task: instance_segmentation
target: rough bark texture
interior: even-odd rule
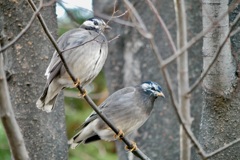
[[[15,160],[28,160],[29,158],[23,138],[19,127],[15,118],[10,99],[10,97],[7,82],[4,69],[3,59],[3,55],[1,53],[0,55],[0,111],[1,109],[0,115],[1,121],[4,127],[5,131],[6,134],[8,138],[8,143],[12,154],[12,158],[13,156]]]
[[[105,67],[105,73],[107,80],[108,88],[111,93],[125,86],[135,85],[147,80],[152,80],[161,84],[166,95],[166,99],[157,100],[155,104],[154,109],[150,118],[143,127],[142,127],[133,135],[140,149],[153,160],[170,160],[179,159],[179,124],[177,120],[170,101],[167,89],[160,70],[159,65],[153,53],[148,41],[141,36],[135,29],[111,22],[110,24],[113,29],[111,31],[108,35],[108,37],[114,37],[114,35],[120,34],[120,38],[110,43],[109,46],[110,52]],[[160,51],[164,58],[168,57],[172,53],[165,34],[157,22],[155,17],[145,2],[146,1],[132,0],[131,3],[133,3],[145,23],[154,36]],[[176,40],[176,28],[175,15],[172,1],[162,0],[153,1],[168,27],[172,35],[174,40]],[[200,2],[197,0],[190,0],[185,3],[187,3],[187,13],[191,13],[187,18],[189,26],[188,27],[189,39],[193,37],[195,33],[201,32],[201,21],[200,12],[195,11],[200,9]],[[201,57],[201,41],[189,50],[189,73],[190,84],[200,75],[202,62]],[[194,105],[191,109],[194,117],[193,125],[194,133],[198,133],[199,129],[199,122],[201,110],[201,92],[197,89],[191,97]],[[94,9],[102,12],[111,16],[113,9],[113,1],[106,0],[104,1],[94,1]],[[117,148],[120,160],[132,159],[124,149],[124,145],[120,142],[117,142]],[[176,64],[174,63],[169,66],[169,72],[174,84],[175,91],[177,94],[176,87],[177,75]],[[117,9],[123,12],[125,11],[124,5],[122,1],[118,2]],[[124,20],[129,20],[128,14],[123,17]]]
[[[5,69],[9,76],[8,81],[12,104],[14,108],[15,115],[21,129],[30,158],[38,160],[43,159],[55,160],[67,159],[67,141],[65,125],[65,117],[62,96],[59,97],[61,100],[55,107],[53,112],[49,114],[37,109],[35,105],[37,99],[40,95],[45,84],[45,80],[44,73],[54,50],[44,33],[37,19],[35,20],[28,32],[11,47],[4,52],[4,57]],[[1,45],[3,46],[13,39],[29,21],[33,12],[31,8],[26,1],[22,0],[16,1],[10,1],[0,0],[0,18],[1,34],[2,40]],[[55,5],[46,8],[41,12],[47,23],[49,28],[56,37],[57,27],[55,9]]]
[[[206,77],[203,82],[204,96],[202,117],[201,122],[200,137],[200,141],[204,148],[208,153],[223,146],[229,143],[239,137],[240,132],[239,123],[240,104],[239,97],[239,92],[236,73],[237,68],[237,64],[234,59],[234,52],[231,51],[231,44],[229,40],[223,48],[221,53]],[[206,69],[217,49],[225,37],[229,30],[229,19],[227,15],[220,23],[219,27],[215,29],[204,37],[203,50],[204,64],[203,69]],[[227,11],[228,7],[228,0],[216,1],[208,0],[203,2],[203,28],[207,27],[211,21],[216,19],[222,14]],[[231,147],[225,151],[211,158],[217,160],[234,160],[239,159],[240,155],[239,148],[240,150],[240,144],[238,144],[233,147]],[[233,51],[237,48],[233,46],[239,46],[239,41],[235,41],[232,46]]]

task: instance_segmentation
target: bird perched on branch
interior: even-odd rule
[[[111,122],[117,127],[120,131],[119,135],[116,135],[102,119],[94,112],[88,117],[82,125],[80,130],[73,138],[69,140],[70,147],[74,149],[78,145],[82,143],[85,144],[95,141],[99,140],[112,141],[118,139],[121,134],[128,135],[143,125],[145,121],[149,118],[151,111],[152,111],[154,102],[157,97],[165,97],[163,93],[160,85],[156,83],[151,81],[147,81],[138,86],[132,87],[127,87],[119,90],[114,93],[105,100],[99,107],[100,112],[104,114],[108,119]]]
[[[59,48],[63,51],[62,54],[65,60],[67,65],[74,76],[78,79],[78,83],[76,85],[80,84],[82,87],[88,84],[98,75],[102,68],[104,64],[107,57],[108,51],[108,41],[102,32],[107,29],[111,29],[102,19],[92,18],[85,21],[79,28],[70,30],[62,35],[58,40],[58,44]],[[55,101],[59,93],[63,88],[68,87],[74,87],[73,82],[69,76],[57,52],[55,51],[52,58],[50,63],[46,71],[45,76],[47,76],[47,81],[43,92],[39,99],[37,100],[36,105],[38,108],[43,110],[47,112],[51,112],[54,106]]]

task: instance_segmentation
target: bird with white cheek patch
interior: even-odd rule
[[[132,87],[127,87],[119,90],[115,92],[110,96],[98,107],[101,113],[102,112],[119,130],[120,128],[120,132],[117,136],[102,119],[94,112],[88,117],[82,125],[80,130],[73,138],[69,140],[69,144],[71,148],[75,148],[78,144],[86,144],[98,140],[113,141],[121,137],[123,133],[127,136],[128,135],[143,125],[149,117],[151,112],[153,108],[154,102],[157,97],[165,97],[163,93],[160,85],[156,83],[151,81],[147,81],[138,86]]]
[[[64,51],[62,54],[64,58],[69,69],[72,73],[78,80],[75,84],[76,87],[79,83],[83,87],[91,82],[98,75],[102,68],[104,64],[107,57],[108,51],[108,41],[103,33],[105,30],[110,28],[102,19],[92,18],[85,21],[79,28],[70,30],[62,35],[58,40],[58,45],[61,50]],[[66,87],[74,87],[73,83],[68,74],[59,56],[56,51],[55,51],[48,67],[45,74],[47,77],[47,81],[42,94],[36,103],[37,108],[47,112],[51,112],[54,106],[57,97],[61,90]]]

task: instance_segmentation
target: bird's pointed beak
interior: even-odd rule
[[[158,97],[162,97],[165,98],[165,96],[162,92],[158,92],[157,95]]]

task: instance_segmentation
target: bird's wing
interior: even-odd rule
[[[133,94],[135,92],[135,88],[133,87],[128,87],[121,89],[115,92],[104,101],[99,107],[100,112],[104,112],[108,110],[111,106],[113,102],[115,102],[120,99],[119,95],[124,98],[125,97],[129,97],[130,99],[129,95]],[[90,115],[81,126],[80,128],[82,129],[84,128],[91,122],[98,118],[98,114],[96,112],[92,112]],[[105,109],[108,108],[107,110]]]
[[[136,92],[136,88],[134,87],[126,87],[124,88],[119,90],[115,92],[106,99],[100,106],[100,110],[105,112],[106,108],[108,108],[112,106],[113,104],[117,103],[121,104],[122,103],[126,103],[128,102],[124,100],[129,100],[129,101],[133,100],[131,99],[135,92]]]
[[[97,40],[98,36],[97,38],[98,33],[94,34],[90,34],[90,31],[88,31],[84,29],[78,28],[79,29],[74,29],[65,33],[58,39],[58,45],[61,50],[67,50],[61,54],[65,55],[64,56],[66,61],[66,57],[70,55],[68,54],[71,54],[73,50],[73,48],[76,48],[82,45],[85,45],[85,47],[89,47],[87,42],[91,41],[95,36]],[[57,52],[55,51],[52,58],[50,63],[46,71],[45,76],[47,76],[48,82],[49,84],[57,74],[59,74],[63,65],[59,56]],[[91,33],[93,33],[92,31]],[[81,56],[80,54],[79,56]]]
[[[143,110],[146,106],[145,101],[141,98],[144,98],[140,96],[139,89],[138,89],[134,87],[129,87],[131,88],[126,88],[117,92],[116,92],[107,99],[101,106],[101,110],[108,119],[110,121],[118,128],[122,130],[125,134],[129,134],[130,133],[141,126],[146,120],[148,116]],[[104,127],[105,123],[101,120],[98,125]]]

